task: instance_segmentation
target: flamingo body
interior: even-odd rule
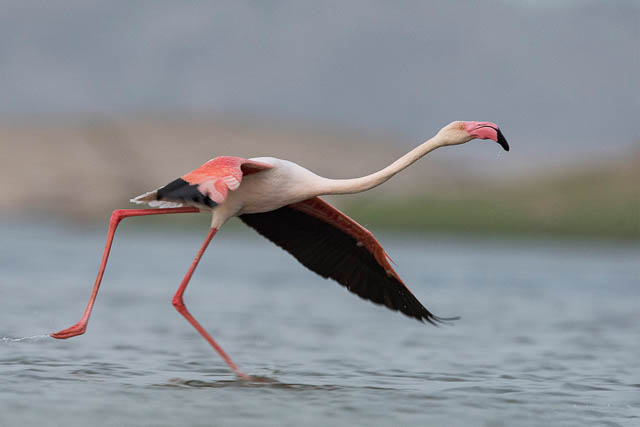
[[[259,233],[290,253],[305,266],[325,278],[331,278],[362,298],[401,312],[422,321],[435,322],[446,320],[432,314],[413,295],[389,263],[389,258],[380,244],[368,230],[339,210],[318,197],[299,200],[309,194],[309,188],[315,186],[319,192],[325,179],[292,162],[274,158],[247,159],[226,156],[215,158],[159,189],[134,198],[132,202],[174,207],[189,206],[212,210],[214,219],[221,223],[229,216],[236,216]]]
[[[491,139],[508,151],[509,145],[496,124],[489,122],[452,122],[434,136],[387,167],[373,174],[353,179],[330,179],[322,177],[292,162],[270,157],[248,159],[226,156],[212,159],[196,169],[160,188],[131,199],[132,203],[147,204],[153,209],[116,210],[112,215],[104,254],[89,302],[80,321],[71,327],[53,334],[54,338],[67,338],[84,333],[102,278],[117,225],[124,217],[160,214],[210,212],[212,216],[210,231],[172,300],[174,306],[214,348],[240,378],[248,379],[189,312],[183,301],[183,294],[205,250],[218,230],[229,218],[237,216],[246,224],[291,254],[302,264],[323,277],[332,279],[364,299],[377,303],[416,319],[434,324],[457,318],[441,318],[428,311],[410,291],[389,263],[389,258],[380,244],[368,230],[318,196],[325,195],[358,193],[378,186],[431,151],[442,146],[462,144],[473,139]]]

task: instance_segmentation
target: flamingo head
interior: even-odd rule
[[[509,145],[498,126],[494,123],[490,122],[468,121],[454,121],[440,130],[438,134],[441,138],[444,145],[453,145],[462,144],[475,139],[489,139],[498,143],[505,151],[509,151]]]

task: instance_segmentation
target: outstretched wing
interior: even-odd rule
[[[453,320],[437,317],[427,310],[409,290],[389,263],[388,255],[369,231],[343,213],[317,197],[300,202],[269,212],[239,215],[240,219],[259,233],[290,253],[305,266],[325,278],[331,278],[361,297],[394,310],[398,310],[408,316],[431,323]]]
[[[146,203],[153,207],[176,207],[187,205],[208,208],[213,208],[225,200],[229,190],[233,191],[239,187],[243,176],[272,168],[269,164],[236,157],[225,156],[215,158],[189,173],[156,190],[140,195],[130,201],[134,203]]]

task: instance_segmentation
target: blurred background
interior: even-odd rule
[[[139,419],[150,425],[246,425],[250,419],[269,426],[359,425],[536,426],[638,425],[640,330],[640,9],[639,0],[241,1],[0,0],[0,251],[0,425],[130,425]],[[328,178],[358,177],[386,166],[455,119],[498,122],[512,147],[508,154],[490,140],[437,150],[382,186],[362,194],[329,199],[372,231],[397,263],[397,271],[426,308],[441,316],[462,316],[453,327],[432,328],[362,300],[303,268],[296,260],[233,219],[212,243],[184,298],[190,310],[246,373],[273,379],[265,384],[244,385],[168,302],[209,226],[209,215],[173,215],[127,219],[120,226],[87,335],[63,342],[46,335],[72,325],[81,315],[103,248],[110,211],[130,207],[129,198],[162,186],[216,156],[272,156],[292,160]]]
[[[366,194],[332,200],[374,228],[436,231],[639,238],[640,126],[640,5],[635,1],[536,1],[522,0],[407,2],[334,1],[316,2],[30,1],[0,1],[0,214],[6,218],[54,216],[75,221],[104,221],[111,209],[128,206],[128,198],[162,185],[218,155],[273,156],[292,160],[328,177],[354,177],[382,168],[453,120],[487,120],[499,123],[513,148],[502,154],[497,145],[482,141],[435,152],[391,182]]]

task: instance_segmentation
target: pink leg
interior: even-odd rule
[[[194,327],[209,343],[219,354],[238,377],[244,380],[251,380],[252,378],[240,371],[237,366],[224,351],[204,329],[194,317],[188,311],[183,301],[183,294],[203,254],[217,231],[217,228],[211,228],[202,246],[196,256],[174,296],[173,295],[172,303],[178,312],[184,316]]]
[[[81,320],[76,324],[66,329],[51,334],[51,338],[66,339],[74,336],[83,334],[86,330],[87,325],[101,282],[109,255],[116,229],[121,220],[127,217],[136,216],[187,213],[197,213],[200,209],[193,207],[183,207],[181,208],[151,209],[127,209],[115,210],[112,214],[110,221],[107,240],[102,260],[96,280],[88,303]]]

